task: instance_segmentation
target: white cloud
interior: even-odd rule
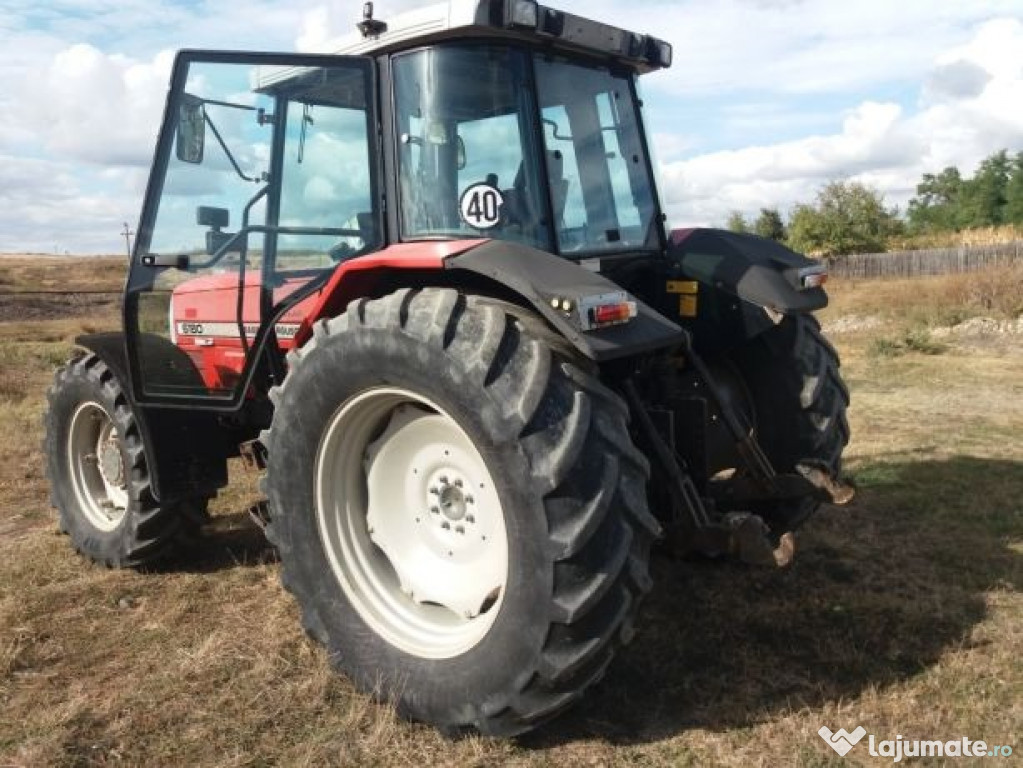
[[[9,155],[0,153],[0,232],[6,233],[4,240],[0,241],[0,251],[24,250],[34,252],[119,252],[116,235],[126,219],[134,223],[132,214],[138,207],[137,179],[130,179],[131,172],[110,169],[84,181],[64,163]]]
[[[37,124],[43,144],[53,155],[75,161],[118,166],[149,165],[152,154],[173,57],[170,51],[158,52],[150,62],[138,62],[117,54],[109,55],[87,44],[76,44],[58,53],[44,76],[42,88],[48,98],[27,102],[28,119]]]
[[[721,223],[732,208],[754,214],[760,207],[775,206],[785,210],[797,201],[808,201],[826,180],[845,177],[877,186],[891,203],[905,205],[922,173],[953,165],[970,174],[982,158],[1001,148],[1023,149],[1023,23],[1012,18],[984,23],[966,45],[958,46],[936,57],[930,74],[920,88],[920,109],[908,115],[898,104],[864,102],[847,113],[840,132],[769,145],[714,152],[665,165],[663,174],[667,188],[665,196],[674,223]]]

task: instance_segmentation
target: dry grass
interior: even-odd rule
[[[821,314],[824,321],[847,316],[874,316],[901,327],[934,327],[954,325],[972,317],[989,316],[1001,319],[1011,319],[1023,314],[1023,263],[966,273],[913,278],[877,280],[843,279],[829,284],[830,306]]]
[[[91,257],[77,257],[0,254],[0,292],[19,290],[110,290],[119,291],[124,284],[126,260],[123,256]]]
[[[279,586],[276,558],[242,514],[253,494],[251,478],[236,471],[234,484],[215,502],[215,522],[195,551],[174,566],[150,573],[106,571],[71,554],[48,509],[39,449],[42,396],[53,365],[67,353],[80,326],[117,327],[116,306],[101,311],[28,322],[0,322],[0,673],[0,765],[537,765],[840,765],[870,762],[863,744],[840,760],[815,735],[818,728],[862,725],[880,738],[981,738],[1023,749],[1023,567],[1023,339],[1008,339],[1000,347],[952,339],[940,356],[910,350],[889,359],[868,354],[876,331],[838,335],[854,400],[848,464],[861,488],[852,508],[824,510],[804,529],[795,565],[783,573],[718,563],[655,562],[656,584],[635,641],[578,709],[526,739],[506,743],[474,738],[448,743],[429,728],[404,723],[328,671],[323,651],[302,636],[294,603]],[[945,306],[948,287],[884,284],[833,285],[835,313],[884,314],[886,323],[913,326],[918,297],[927,314]]]
[[[958,232],[948,232],[907,236],[892,239],[888,244],[889,251],[939,248],[947,248],[959,246],[983,246],[1000,244],[1023,240],[1023,227],[1009,224],[1000,226],[969,229]]]

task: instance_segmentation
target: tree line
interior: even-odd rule
[[[938,173],[925,173],[916,187],[916,195],[910,201],[904,217],[896,207],[887,207],[880,192],[859,182],[831,181],[819,190],[813,202],[795,204],[786,222],[777,208],[762,208],[757,218],[748,219],[738,210],[730,214],[725,226],[731,231],[755,234],[783,242],[795,250],[823,257],[886,251],[896,238],[958,232],[969,229],[1007,225],[1023,225],[1023,150],[1011,156],[1006,149],[984,158],[972,177],[966,179],[955,166],[950,166]]]

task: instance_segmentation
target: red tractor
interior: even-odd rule
[[[264,468],[266,533],[279,552],[284,583],[301,607],[304,627],[359,686],[394,702],[401,713],[451,732],[522,733],[560,713],[601,678],[619,648],[633,637],[639,603],[652,586],[647,567],[652,543],[663,537],[672,550],[782,564],[792,556],[792,533],[821,502],[847,502],[852,492],[840,477],[848,398],[835,355],[811,313],[825,306],[824,267],[769,240],[710,229],[668,230],[655,180],[636,79],[671,63],[670,44],[523,0],[456,0],[383,23],[367,8],[358,33],[333,55],[182,51],[176,60],[124,295],[123,332],[81,336],[82,352],[56,373],[47,416],[48,472],[61,526],[81,554],[111,567],[138,566],[164,555],[204,522],[207,502],[227,483],[227,459],[243,453]]]

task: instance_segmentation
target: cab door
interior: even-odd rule
[[[340,262],[381,247],[376,158],[377,125],[371,60],[361,57],[182,52],[177,58],[129,275],[124,314],[133,393],[138,403],[234,409],[243,401],[260,358],[272,366],[290,345],[316,290]]]

